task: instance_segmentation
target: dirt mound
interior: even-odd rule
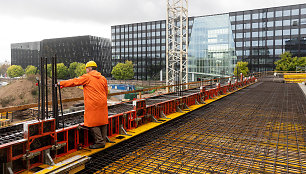
[[[24,78],[13,81],[6,86],[0,87],[0,106],[4,107],[13,106],[23,105],[33,103],[37,103],[38,97],[38,88],[36,85],[36,81],[35,76]],[[73,88],[63,88],[62,91],[62,99],[72,98],[83,97],[83,90],[76,87],[71,87]],[[51,93],[51,85],[48,89],[49,91],[48,99],[50,102],[52,98]],[[51,80],[52,79],[48,80],[48,84],[51,84]]]

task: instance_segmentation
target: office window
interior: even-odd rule
[[[273,27],[273,21],[269,21],[271,22],[267,22],[267,27]]]
[[[274,16],[274,12],[268,12],[267,15],[268,18],[273,18]]]
[[[244,29],[250,29],[250,23],[246,23],[248,24],[244,24]]]
[[[291,16],[292,15],[299,15],[299,9],[294,9],[293,8]]]
[[[242,38],[242,33],[237,33],[236,36],[236,38]]]
[[[258,23],[252,23],[252,28],[258,28]]]
[[[119,28],[116,28],[116,29],[117,34],[120,30]]]
[[[286,10],[283,12],[283,16],[290,16],[290,10]]]
[[[250,20],[251,17],[250,14],[245,14],[244,16],[244,20]]]
[[[252,46],[258,46],[258,41],[252,41]]]
[[[282,34],[282,30],[275,30],[275,36],[281,36]]]
[[[282,45],[282,40],[281,39],[279,40],[275,40],[275,45]]]
[[[290,20],[284,20],[283,22],[283,26],[290,26]]]
[[[167,28],[165,26],[165,22],[164,24],[163,22],[161,28]]]
[[[282,11],[276,11],[276,17],[281,17],[282,15]]]
[[[301,28],[301,34],[306,34],[306,28]]]
[[[250,55],[250,51],[249,50],[245,50],[244,53],[245,56],[249,56]]]
[[[301,14],[306,14],[306,8],[302,8],[301,10]]]
[[[275,49],[275,54],[278,55],[282,54],[282,49]]]
[[[292,29],[291,31],[291,35],[297,35],[298,33],[298,29]]]
[[[151,25],[149,24],[147,24],[147,30],[150,30],[151,29]]]
[[[235,30],[235,25],[231,25],[232,30]]]
[[[250,41],[246,41],[244,45],[246,46],[244,47],[250,47]]]
[[[273,40],[267,40],[267,45],[269,46],[273,46]]]
[[[273,36],[273,31],[267,31],[267,36]]]
[[[236,21],[242,21],[243,19],[243,15],[238,15],[240,16],[236,16]]]
[[[266,36],[266,32],[264,31],[260,32],[259,33],[259,37],[265,37]]]
[[[236,25],[236,30],[240,30],[243,29],[243,24],[240,24]]]
[[[246,32],[245,34],[244,32],[244,37],[246,38],[250,38],[250,32]]]
[[[254,13],[256,14],[252,14],[252,19],[258,19],[259,16],[258,13]]]
[[[275,21],[275,26],[277,27],[278,26],[282,26],[282,21]]]
[[[242,52],[243,51],[240,50],[236,51],[237,56],[242,56]]]
[[[235,16],[230,16],[230,21],[235,21]]]
[[[238,47],[242,47],[242,42],[236,42],[236,46]]]
[[[252,32],[252,37],[258,37],[258,32]]]

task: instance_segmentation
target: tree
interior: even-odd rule
[[[19,65],[14,65],[10,66],[7,70],[7,73],[9,77],[19,77],[23,75],[24,75],[24,71],[22,67]]]
[[[65,63],[58,63],[57,66],[57,78],[60,79],[66,79],[68,76],[68,68],[63,64]]]
[[[73,62],[72,64],[71,62],[68,69],[70,78],[72,78],[76,77],[76,75],[75,71],[77,67],[79,64],[78,62]]]
[[[47,75],[50,79],[51,78],[52,72],[52,65],[51,64],[47,64]]]
[[[1,65],[0,68],[0,75],[4,75],[7,71],[7,69],[11,66],[9,64],[5,63]]]
[[[289,52],[285,52],[281,55],[281,59],[275,62],[276,67],[275,70],[278,71],[295,71],[297,67],[305,67],[306,65],[306,57],[292,57],[292,54]]]
[[[111,73],[115,79],[120,80],[125,80],[132,79],[134,76],[134,72],[133,65],[132,61],[127,61],[124,63],[118,63],[113,69]]]
[[[25,74],[27,75],[36,74],[37,72],[37,67],[36,67],[32,65],[28,65],[25,70]]]
[[[248,66],[248,62],[247,62],[239,61],[241,62],[237,62],[236,67],[234,69],[234,74],[235,76],[239,76],[241,72],[243,75],[243,76],[247,76],[249,72]],[[238,74],[237,71],[237,66],[238,68]]]
[[[86,73],[86,69],[85,66],[87,66],[83,63],[78,63],[76,68],[74,72],[76,76],[76,77],[81,76]]]

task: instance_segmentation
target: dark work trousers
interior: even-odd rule
[[[105,145],[106,141],[107,131],[107,125],[104,125],[96,127],[91,127],[91,130],[93,134],[95,140],[95,144],[101,144]]]

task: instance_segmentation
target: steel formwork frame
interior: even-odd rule
[[[167,85],[174,85],[178,80],[179,84],[188,83],[188,0],[167,0],[167,8],[166,31],[166,79]],[[174,86],[171,90],[174,91]]]

